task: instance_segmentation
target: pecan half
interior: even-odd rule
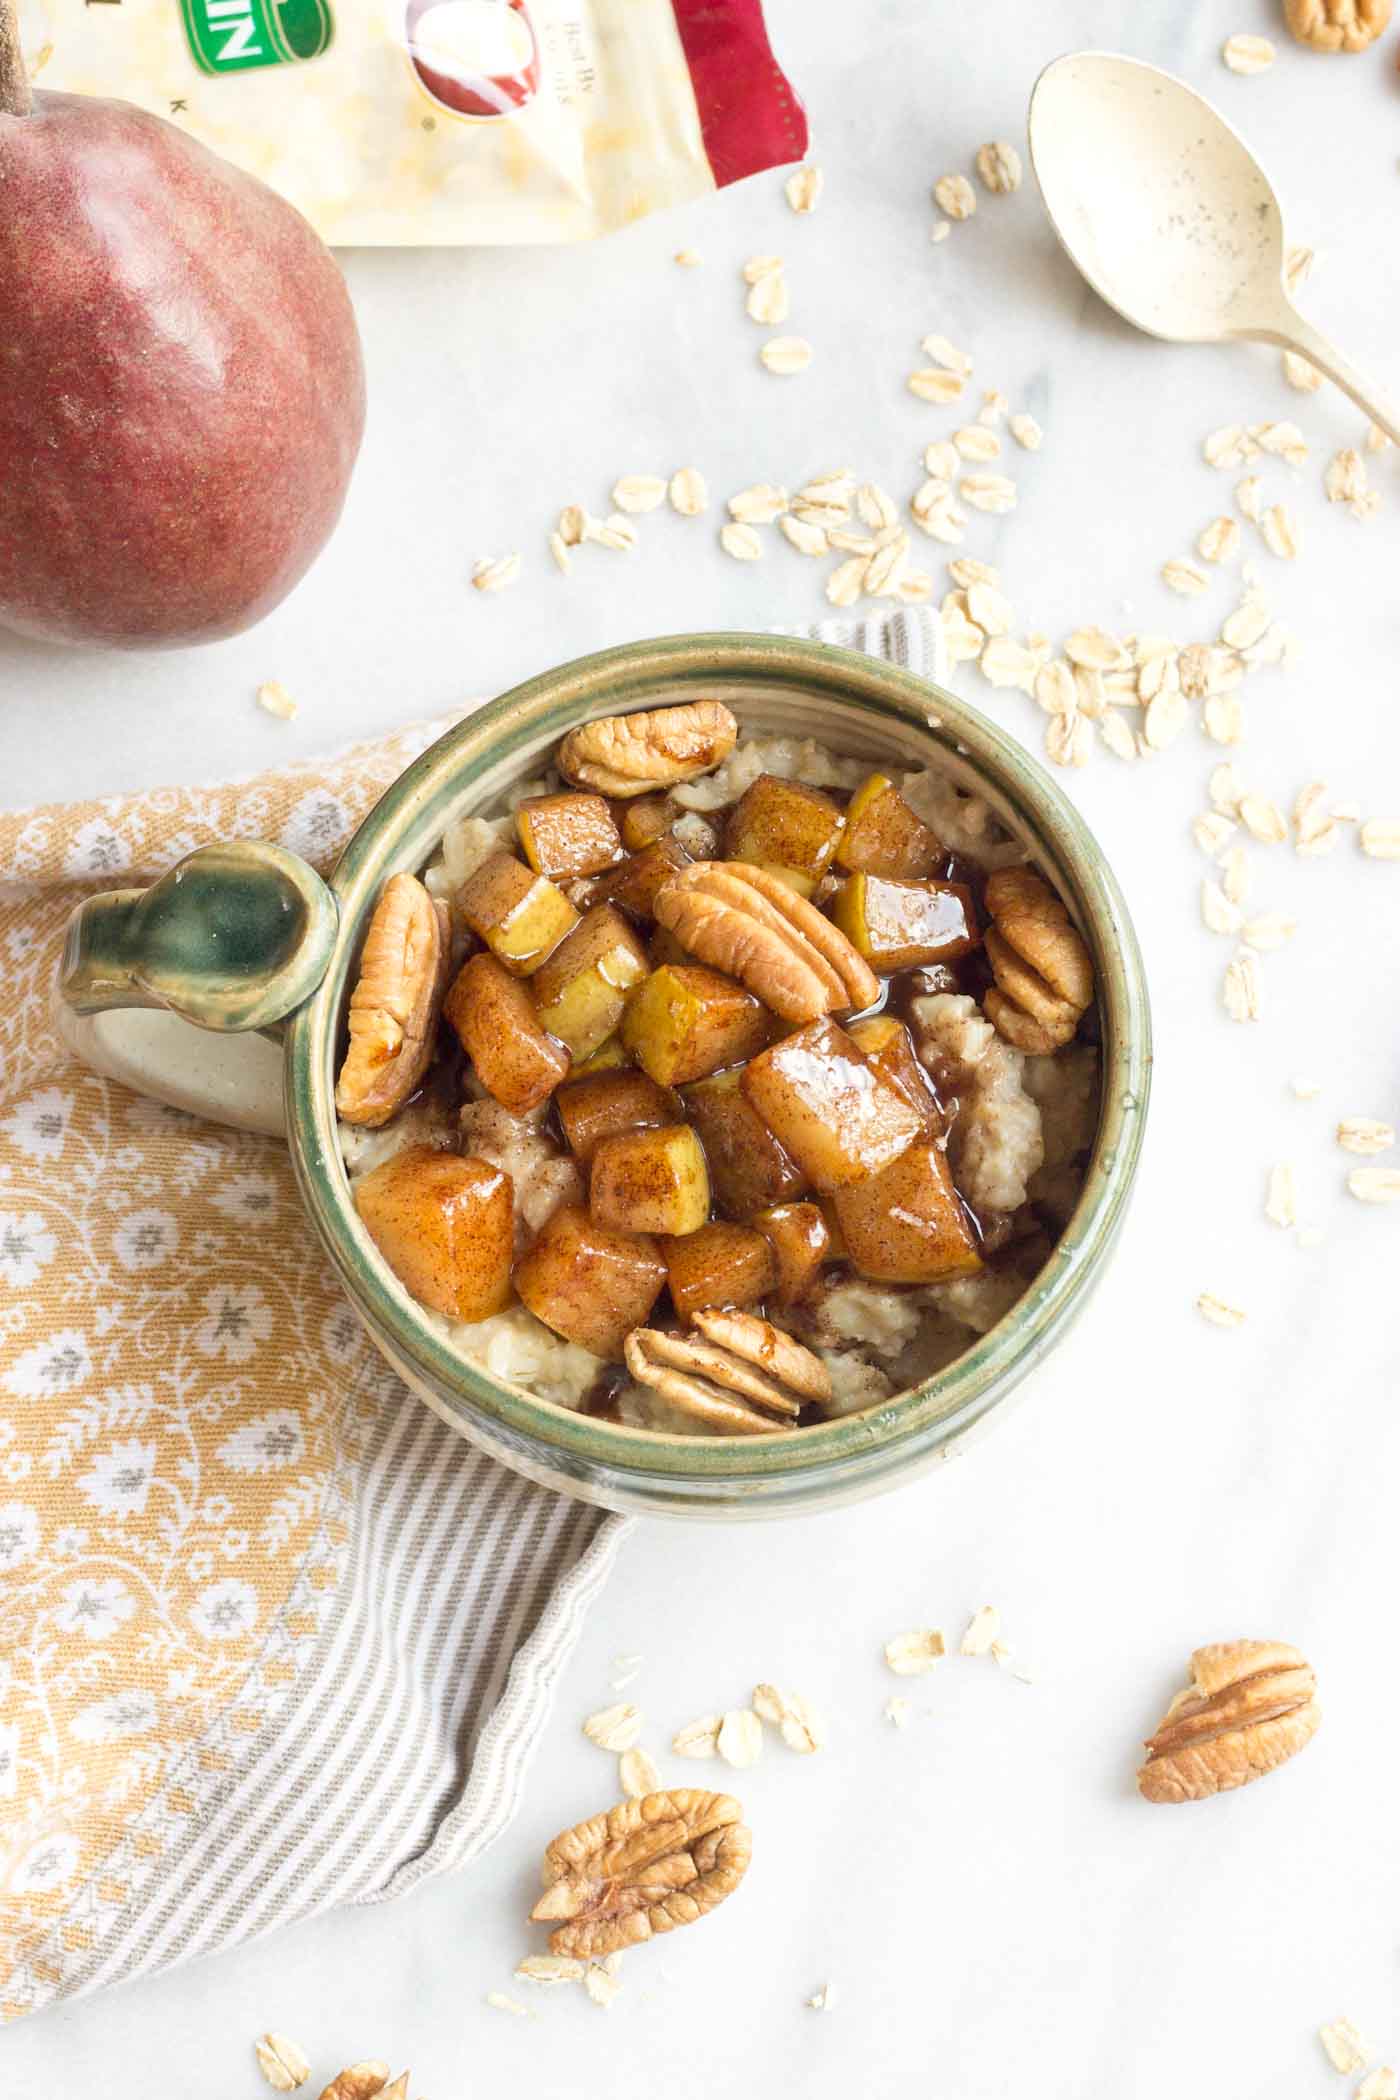
[[[765,1434],[793,1427],[803,1401],[830,1399],[830,1380],[821,1359],[762,1318],[750,1314],[698,1312],[692,1316],[701,1334],[676,1334],[649,1328],[634,1329],[623,1345],[628,1370],[637,1383],[650,1387],[681,1411],[721,1434]]]
[[[407,2090],[407,2072],[389,2086],[389,2065],[377,2060],[365,2060],[341,2071],[323,2091],[319,2100],[404,2100]]]
[[[1356,52],[1367,48],[1387,27],[1392,13],[1392,0],[1285,0],[1285,13],[1289,29],[1298,41],[1314,49],[1326,52]]]
[[[560,771],[568,780],[614,798],[629,798],[682,782],[715,769],[734,747],[739,726],[729,709],[717,701],[702,700],[675,707],[602,718],[573,730],[562,743],[556,760]]]
[[[1273,1641],[1243,1640],[1209,1645],[1195,1651],[1190,1662],[1191,1683],[1172,1702],[1158,1730],[1147,1742],[1148,1759],[1138,1773],[1138,1789],[1149,1802],[1197,1801],[1243,1785],[1275,1768],[1305,1747],[1321,1721],[1313,1671],[1297,1648]]]
[[[987,880],[986,903],[994,923],[986,932],[985,951],[996,981],[984,999],[985,1012],[1000,1034],[1017,1048],[1030,1054],[1047,1054],[1069,1042],[1094,993],[1093,970],[1087,948],[1070,921],[1062,903],[1042,877],[1026,866],[995,870]]]
[[[782,1018],[801,1023],[830,1013],[863,1009],[879,999],[880,982],[840,928],[768,870],[746,863],[703,861],[682,870],[663,885],[652,902],[656,920],[702,961],[735,977]]]
[[[534,1920],[561,1921],[549,1940],[552,1951],[560,1955],[593,1960],[695,1921],[720,1904],[738,1886],[749,1864],[752,1842],[738,1803],[729,1795],[678,1788],[627,1801],[560,1834],[547,1847],[544,1859],[545,1891],[530,1914]]]
[[[336,1087],[336,1111],[346,1122],[374,1128],[387,1122],[419,1084],[432,1056],[438,1011],[448,972],[449,928],[446,906],[436,902],[416,876],[400,872],[389,879],[371,917],[360,960],[360,973],[348,1010],[349,1045]]]

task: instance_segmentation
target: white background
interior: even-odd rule
[[[1149,1151],[1128,1236],[1096,1304],[1026,1395],[948,1472],[865,1509],[782,1527],[636,1530],[570,1669],[518,1823],[480,1867],[389,1908],[330,1916],[199,1966],[37,2018],[5,2039],[6,2090],[67,2100],[255,2100],[251,2037],[270,2025],[301,2037],[322,2083],[346,2059],[381,2053],[431,2096],[715,2095],[776,2083],[821,2100],[850,2095],[1341,2096],[1312,2030],[1349,2011],[1391,2061],[1400,2050],[1393,1487],[1400,1473],[1395,1284],[1399,1215],[1352,1202],[1330,1130],[1340,1113],[1397,1117],[1396,866],[1254,848],[1255,902],[1299,917],[1292,949],[1266,959],[1262,1025],[1231,1027],[1217,1005],[1227,946],[1199,926],[1190,824],[1219,751],[1192,730],[1170,754],[1131,770],[1105,755],[1069,781],[1127,887],[1150,964],[1160,1054]],[[1294,568],[1257,556],[1304,649],[1296,669],[1252,681],[1240,772],[1283,804],[1312,776],[1376,814],[1398,815],[1396,453],[1371,463],[1390,508],[1366,526],[1323,504],[1321,467],[1361,426],[1339,397],[1292,395],[1267,350],[1172,350],[1135,336],[1090,299],[1054,247],[1032,182],[931,247],[929,184],[991,137],[1016,138],[1041,63],[1076,44],[1121,45],[1203,86],[1242,128],[1281,186],[1291,236],[1320,250],[1307,310],[1393,389],[1400,358],[1400,93],[1394,51],[1320,60],[1283,42],[1272,73],[1242,81],[1218,61],[1226,34],[1276,28],[1269,0],[1001,0],[768,0],[774,37],[809,105],[828,190],[818,216],[792,219],[775,175],[586,251],[348,256],[371,372],[371,428],[343,528],[306,585],[253,635],[196,654],[106,660],[0,643],[5,799],[17,803],[249,770],[447,708],[595,646],[666,631],[819,617],[819,571],[780,544],[751,568],[718,553],[717,521],[646,520],[637,556],[592,551],[567,581],[548,568],[543,535],[561,502],[602,503],[617,473],[699,465],[717,494],[848,460],[906,497],[923,442],[957,422],[904,392],[921,333],[943,330],[1047,430],[1040,455],[1013,455],[1019,511],[977,521],[969,544],[1002,566],[1023,631],[1094,621],[1206,638],[1234,599],[1224,580],[1200,603],[1170,598],[1155,574],[1230,497],[1199,456],[1202,435],[1222,421],[1296,415],[1315,446],[1304,473],[1269,467],[1306,533]],[[776,1677],[829,1711],[831,1746],[805,1762],[774,1746],[739,1785],[756,1837],[750,1881],[715,1920],[632,1957],[610,2014],[571,1991],[535,1994],[528,2023],[483,2005],[537,1936],[522,1924],[543,1840],[612,1797],[611,1764],[578,1733],[626,1651],[648,1659],[635,1687],[658,1755],[677,1725]],[[1317,1663],[1327,1720],[1305,1758],[1247,1793],[1176,1811],[1137,1801],[1134,1756],[1198,1642],[1253,1633],[1298,1642]],[[910,1687],[883,1671],[881,1643],[908,1625],[961,1623],[990,1599],[1034,1684],[958,1659]],[[784,252],[813,371],[781,382],[759,370],[737,270],[749,252]],[[1289,1158],[1325,1243],[1305,1252],[1261,1216],[1266,1167]],[[465,586],[473,557],[519,547],[527,570],[516,590],[483,600]],[[961,673],[965,690],[1033,742],[1043,723],[1030,703]],[[1241,1332],[1208,1328],[1192,1309],[1203,1288],[1248,1308]],[[252,689],[274,676],[302,703],[290,728],[257,712]],[[919,1717],[901,1734],[880,1717],[891,1691],[910,1692]],[[822,2016],[803,2003],[829,1977],[837,2004]],[[1291,1097],[1295,1075],[1323,1082],[1315,1103]],[[669,260],[686,243],[705,258],[688,274]],[[721,1776],[661,1758],[673,1780]]]

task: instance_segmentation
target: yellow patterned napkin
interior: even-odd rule
[[[245,782],[0,815],[0,1348],[0,2007],[7,2019],[108,1980],[150,1970],[343,1900],[373,1900],[474,1855],[507,1821],[559,1667],[615,1547],[619,1524],[517,1480],[458,1441],[396,1381],[367,1344],[301,1214],[286,1154],[272,1141],[218,1129],[140,1099],[72,1061],[49,1020],[49,989],[71,907],[94,889],[143,885],[200,844],[235,835],[270,837],[324,867],[389,782],[448,724],[440,722]]]

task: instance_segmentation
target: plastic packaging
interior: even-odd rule
[[[21,19],[37,87],[123,97],[167,117],[289,197],[329,242],[341,244],[499,244],[587,239],[763,169],[802,158],[808,140],[804,111],[769,47],[760,0],[130,0],[93,6],[85,0],[29,0]]]

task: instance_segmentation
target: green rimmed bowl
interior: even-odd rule
[[[937,1462],[1012,1392],[1082,1309],[1112,1250],[1136,1174],[1151,1075],[1150,1016],[1140,952],[1119,887],[1078,813],[1022,747],[963,701],[880,660],[809,640],[721,633],[637,643],[582,659],[523,684],[448,732],[390,788],[350,841],[329,884],[331,911],[292,857],[261,848],[243,875],[225,861],[211,878],[225,926],[278,923],[263,977],[250,997],[243,941],[236,987],[213,969],[197,913],[166,928],[160,975],[142,965],[152,892],[92,900],[74,919],[60,990],[69,1041],[107,1071],[120,1066],[91,1033],[97,1021],[132,1020],[112,1008],[165,1009],[214,1029],[260,1025],[277,1009],[286,1015],[281,1073],[286,1135],[305,1205],[371,1337],[402,1378],[460,1433],[525,1476],[592,1502],[643,1513],[727,1518],[798,1513],[879,1492]],[[425,866],[450,822],[497,808],[513,782],[539,772],[568,730],[598,715],[707,697],[722,699],[739,716],[742,732],[807,736],[891,770],[934,765],[985,799],[1000,820],[1027,843],[1072,910],[1095,959],[1103,1048],[1101,1119],[1080,1199],[1050,1259],[1012,1311],[943,1372],[879,1407],[796,1433],[761,1437],[687,1437],[628,1428],[536,1399],[467,1363],[394,1277],[359,1224],[338,1146],[332,1089],[363,930],[386,877]],[[165,1089],[130,1059],[122,1074],[185,1106],[211,1092],[195,1075]]]

